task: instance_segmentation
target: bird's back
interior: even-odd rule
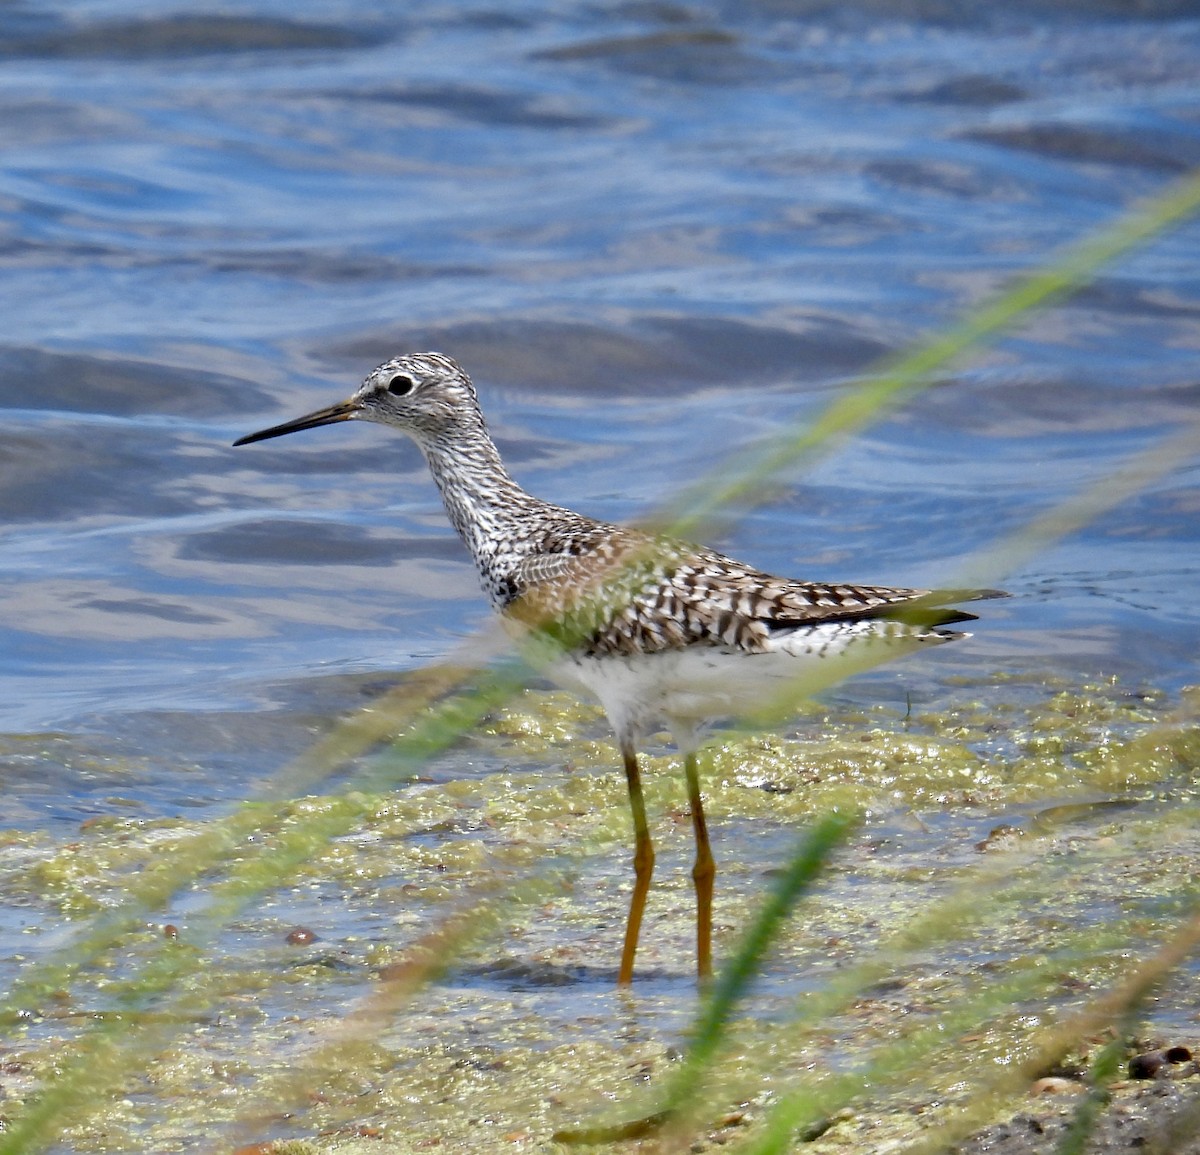
[[[593,520],[562,510],[563,517],[546,521],[544,531],[505,576],[511,595],[502,608],[509,617],[558,636],[569,649],[594,657],[651,654],[697,647],[749,654],[775,653],[805,635],[848,638],[868,632],[921,636],[975,616],[945,604],[991,594],[987,591],[957,591],[943,595],[919,589],[799,581],[770,575],[717,552]]]

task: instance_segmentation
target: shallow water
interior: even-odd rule
[[[609,519],[637,519],[753,444],[813,415],[882,357],[947,324],[1021,273],[1200,162],[1200,23],[1190,5],[1077,3],[1048,16],[1043,6],[820,4],[375,5],[259,4],[236,18],[132,0],[0,8],[0,772],[8,826],[67,838],[91,817],[212,816],[260,790],[287,760],[406,672],[456,651],[488,615],[415,448],[385,429],[355,425],[233,450],[234,437],[346,395],[377,362],[400,350],[442,349],[471,371],[512,472],[535,493]],[[1200,387],[1200,225],[1191,222],[1139,250],[811,468],[780,480],[749,509],[701,536],[765,569],[803,577],[919,585],[953,584],[977,553],[1198,418]],[[939,710],[1004,674],[1011,697],[1028,704],[1048,679],[1074,685],[1106,679],[1172,697],[1195,677],[1200,625],[1200,507],[1194,461],[996,579],[1015,596],[983,607],[975,638],[842,686],[829,696],[834,714],[874,702]],[[507,755],[480,739],[430,769],[436,781],[496,773]],[[723,854],[743,858],[754,835],[732,824]]]
[[[356,426],[233,451],[233,436],[345,394],[374,363],[399,349],[443,348],[472,370],[513,471],[534,491],[608,518],[638,517],[764,434],[805,419],[881,355],[938,326],[1057,247],[1106,222],[1200,158],[1196,97],[1200,25],[1166,4],[1130,21],[1099,5],[1048,20],[1032,11],[844,8],[593,7],[446,5],[418,18],[400,4],[363,21],[344,9],[262,6],[237,19],[115,3],[0,12],[3,262],[0,356],[2,549],[0,727],[86,735],[40,799],[32,782],[20,783],[29,821],[55,821],[90,784],[70,767],[94,744],[151,765],[128,793],[159,807],[237,794],[310,709],[328,714],[347,705],[313,693],[331,674],[400,671],[445,653],[486,615],[414,448],[386,431]],[[1155,242],[806,474],[786,479],[744,518],[709,537],[768,569],[810,577],[922,584],[951,581],[970,555],[1196,415],[1198,228],[1193,223]],[[1195,465],[1168,478],[1003,579],[1017,600],[988,610],[976,642],[927,659],[931,678],[967,665],[1065,668],[1171,687],[1192,678],[1198,628]]]

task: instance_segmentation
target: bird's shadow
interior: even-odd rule
[[[577,986],[601,986],[616,989],[618,971],[616,967],[604,967],[581,964],[566,965],[506,956],[482,963],[467,964],[453,967],[450,973],[462,980],[515,991]],[[680,979],[679,975],[666,969],[649,969],[639,970],[633,986],[634,991],[649,984],[672,983]]]

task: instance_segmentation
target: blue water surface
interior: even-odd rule
[[[756,444],[813,417],[883,358],[940,329],[1072,241],[1105,226],[1200,162],[1200,25],[1187,5],[1033,5],[587,4],[251,4],[230,15],[199,7],[113,1],[0,8],[0,722],[13,823],[51,825],[137,802],[151,812],[226,805],[385,679],[453,652],[487,617],[475,581],[414,448],[387,430],[356,425],[233,450],[235,436],[344,396],[377,362],[398,351],[439,348],[472,372],[512,471],[534,492],[605,518],[637,519]],[[802,577],[924,585],[958,581],[982,551],[1197,421],[1200,391],[1200,226],[1189,222],[1106,269],[1095,283],[949,371],[928,391],[701,536],[766,569]],[[898,696],[967,673],[1044,671],[1175,690],[1193,680],[1200,627],[1197,466],[1191,459],[1057,543],[994,573],[1015,599],[988,607],[976,638],[876,683]]]

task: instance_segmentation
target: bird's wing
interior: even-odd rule
[[[514,568],[513,581],[519,597],[539,586],[554,586],[562,579],[574,576],[580,568],[580,559],[578,555],[564,552],[540,553],[523,558]]]
[[[800,582],[763,575],[748,575],[742,580],[761,594],[760,604],[751,608],[751,615],[775,630],[821,622],[849,621],[880,618],[898,621],[917,627],[931,627],[975,619],[976,615],[953,607],[956,602],[1008,596],[997,590],[930,590],[900,587],[884,587],[845,583]]]
[[[839,583],[804,582],[771,576],[713,551],[653,539],[631,531],[596,525],[593,533],[575,534],[562,547],[525,558],[514,571],[518,594],[510,611],[541,628],[561,629],[564,641],[596,653],[655,652],[701,644],[732,647],[752,652],[765,650],[778,632],[830,622],[886,617],[925,630],[975,617],[946,604],[1001,594],[996,591],[933,591]]]

